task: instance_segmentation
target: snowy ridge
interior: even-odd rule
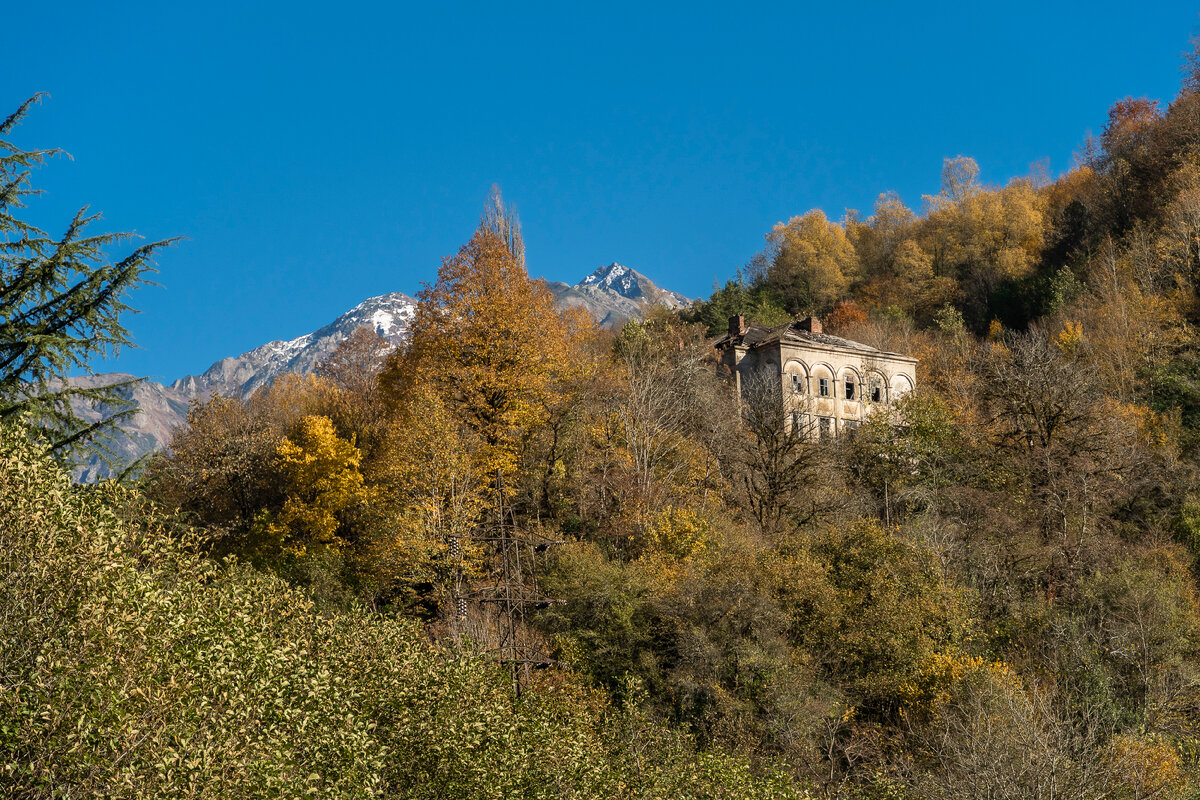
[[[671,308],[678,308],[691,304],[689,299],[675,292],[661,289],[644,275],[617,262],[597,269],[574,287],[579,290],[605,291],[631,300],[642,301],[665,305]]]
[[[313,334],[307,334],[289,341],[280,341],[278,340],[270,342],[257,350],[272,350],[277,354],[281,356],[287,357],[301,350],[311,342]]]
[[[287,372],[309,373],[358,327],[366,324],[395,347],[405,338],[416,308],[416,300],[402,293],[391,293],[366,300],[321,329],[290,340],[275,340],[240,355],[220,360],[199,376],[187,376],[174,382],[170,387],[199,399],[215,393],[245,397],[258,388],[271,382],[277,375]]]
[[[595,286],[614,291],[626,297],[630,297],[638,288],[638,275],[631,270],[615,261],[609,265],[598,269],[583,280],[580,285],[587,286]]]
[[[548,284],[556,294],[560,306],[572,306],[584,308],[604,327],[614,327],[629,319],[640,317],[647,307],[658,305],[673,309],[689,306],[691,301],[679,293],[659,288],[642,273],[616,262],[612,262],[606,266],[600,267],[573,286],[560,283]]]

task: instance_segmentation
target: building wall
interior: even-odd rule
[[[802,424],[810,437],[835,436],[854,427],[877,409],[895,401],[915,387],[917,378],[915,359],[863,352],[814,343],[798,344],[785,341],[751,349],[733,347],[723,355],[737,377],[739,394],[744,397],[769,385],[780,397],[788,425]],[[852,387],[852,397],[847,397],[847,383]],[[821,393],[823,379],[828,394]]]

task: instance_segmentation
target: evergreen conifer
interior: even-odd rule
[[[41,193],[31,185],[31,171],[53,156],[65,154],[59,149],[24,150],[8,140],[11,133],[43,95],[30,97],[0,125],[0,420],[20,420],[38,432],[56,458],[69,462],[97,456],[111,464],[114,456],[111,446],[118,424],[137,411],[124,392],[140,379],[120,380],[92,386],[70,381],[71,373],[92,373],[92,358],[112,355],[132,343],[119,315],[130,308],[124,302],[130,291],[145,283],[155,253],[175,239],[142,244],[121,258],[110,262],[105,250],[135,237],[129,233],[90,234],[88,228],[99,216],[81,207],[58,238],[17,217],[27,198]],[[99,420],[89,421],[79,411],[88,404],[102,411]]]

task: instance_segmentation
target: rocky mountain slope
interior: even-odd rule
[[[280,374],[290,372],[305,374],[310,372],[358,327],[365,325],[373,328],[377,334],[396,346],[404,341],[417,304],[414,299],[402,293],[390,293],[367,300],[318,330],[288,341],[273,341],[235,357],[222,358],[198,376],[188,375],[170,384],[170,390],[191,398],[201,398],[216,394],[245,397]]]
[[[662,305],[674,309],[688,305],[691,301],[679,293],[659,288],[649,278],[634,270],[615,262],[598,269],[578,283],[572,286],[559,282],[549,282],[548,286],[554,291],[561,307],[573,306],[585,308],[599,324],[606,327],[614,327],[629,319],[639,317],[646,305]]]
[[[141,413],[134,416],[115,444],[119,455],[130,462],[167,445],[173,428],[184,423],[189,404],[216,394],[246,397],[281,374],[290,372],[308,374],[359,326],[366,325],[397,347],[405,340],[417,302],[403,293],[391,293],[366,300],[322,328],[289,341],[273,341],[235,357],[222,358],[199,375],[188,375],[167,385],[146,380],[124,391],[125,396],[135,402]],[[613,327],[628,319],[639,317],[646,307],[659,304],[678,309],[691,301],[678,293],[661,289],[643,275],[615,262],[594,272],[573,286],[558,282],[548,282],[561,307],[576,306],[585,308],[601,326]],[[76,470],[76,479],[90,481],[109,476],[105,465],[93,461]],[[111,373],[72,380],[93,385],[112,383],[132,376]],[[107,409],[80,407],[76,410],[86,419],[95,420],[107,413]]]
[[[145,454],[164,447],[170,439],[172,429],[184,422],[190,402],[217,394],[228,396],[246,397],[278,375],[286,372],[309,373],[358,327],[368,325],[393,345],[398,345],[404,340],[416,306],[415,299],[401,293],[392,293],[368,299],[318,330],[289,341],[272,341],[240,355],[219,360],[199,375],[188,375],[167,385],[151,381],[143,381],[118,393],[133,401],[139,410],[117,438],[115,449],[122,458],[131,463]],[[77,480],[88,481],[108,477],[109,470],[95,459],[76,470]],[[94,386],[117,382],[134,376],[115,373],[71,379],[77,383]],[[75,409],[85,420],[94,421],[111,412],[108,408],[81,405]]]

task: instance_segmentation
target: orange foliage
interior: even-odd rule
[[[1168,797],[1181,796],[1188,786],[1188,780],[1179,751],[1158,737],[1129,734],[1119,734],[1113,738],[1108,759],[1119,781],[1135,798]]]
[[[852,300],[845,300],[837,303],[833,309],[824,319],[824,327],[831,333],[836,333],[850,326],[867,321],[867,314]]]
[[[1102,135],[1102,141],[1107,151],[1111,153],[1133,144],[1140,144],[1146,135],[1161,118],[1158,101],[1147,98],[1126,97],[1112,105],[1109,110],[1108,119]]]
[[[383,386],[396,405],[422,385],[431,388],[456,418],[481,437],[484,447],[478,452],[487,473],[511,474],[517,467],[517,450],[524,436],[546,422],[550,410],[562,396],[564,381],[581,370],[581,340],[592,330],[574,314],[562,315],[555,309],[555,297],[543,282],[531,280],[503,237],[482,227],[456,255],[444,259],[437,282],[421,291],[407,346],[392,357],[382,376]]]

